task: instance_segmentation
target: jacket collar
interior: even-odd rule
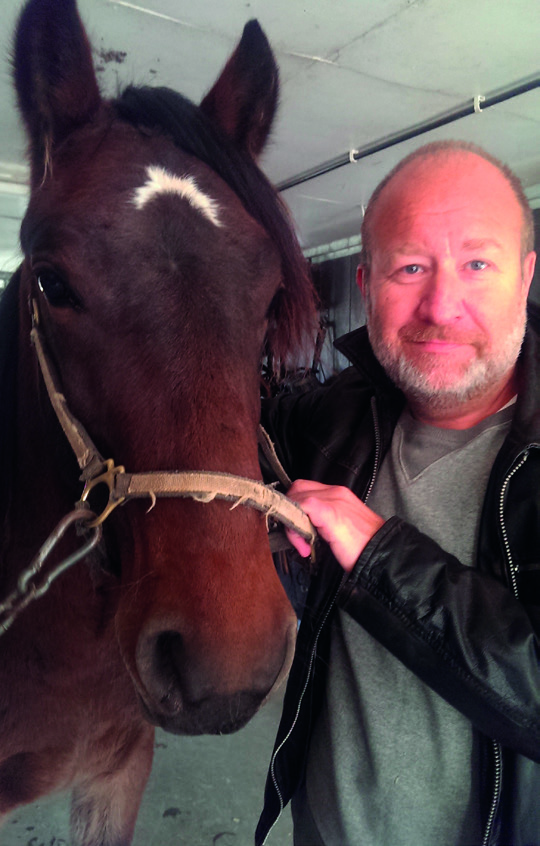
[[[540,445],[540,306],[529,303],[528,310],[528,323],[525,338],[518,362],[518,396],[511,434],[517,443],[524,446],[535,444]]]
[[[540,306],[529,302],[528,309],[528,322],[525,338],[518,362],[518,398],[510,436],[518,447],[534,444],[540,444]],[[370,345],[366,326],[363,326],[337,339],[334,344],[337,350],[345,355],[366,381],[373,386],[376,392],[402,395],[377,360]]]
[[[364,379],[375,387],[394,392],[399,391],[387,375],[374,354],[369,340],[366,325],[361,327],[337,339],[334,343],[335,348],[349,359],[351,363],[359,372]]]

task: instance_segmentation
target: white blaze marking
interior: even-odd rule
[[[148,179],[144,185],[136,189],[133,201],[136,208],[141,209],[157,195],[165,193],[177,194],[189,202],[192,207],[203,214],[213,224],[218,227],[222,226],[218,216],[219,206],[217,202],[199,189],[194,178],[190,176],[178,177],[157,166],[148,166],[147,171]]]

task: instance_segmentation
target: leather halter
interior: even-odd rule
[[[113,459],[104,459],[83,426],[69,410],[66,399],[60,388],[60,380],[46,348],[45,340],[39,328],[38,302],[32,298],[31,307],[32,319],[31,340],[35,347],[41,371],[52,406],[75,455],[82,472],[80,478],[85,484],[79,505],[85,503],[90,493],[96,485],[105,484],[109,491],[108,502],[100,515],[87,525],[91,527],[100,525],[118,505],[134,498],[149,498],[153,508],[157,497],[189,497],[204,503],[217,499],[233,501],[233,509],[239,505],[247,505],[259,510],[297,532],[313,546],[316,533],[311,521],[298,505],[271,487],[255,480],[220,472],[201,471],[195,472],[169,471],[154,471],[131,474],[126,472],[124,466],[115,466]],[[268,434],[259,426],[259,440],[263,450],[281,482],[286,485],[291,483],[278,460]]]

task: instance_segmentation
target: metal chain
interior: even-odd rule
[[[92,527],[89,539],[80,548],[57,564],[54,568],[47,572],[43,571],[47,559],[70,526],[74,524],[86,523],[90,520],[95,519],[95,514],[87,508],[78,507],[64,517],[44,543],[28,568],[21,573],[15,590],[0,605],[0,636],[7,631],[17,616],[26,608],[29,603],[43,595],[49,588],[55,579],[88,554],[97,544],[101,538],[101,526]]]

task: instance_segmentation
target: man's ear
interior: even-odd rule
[[[530,252],[525,258],[523,264],[523,272],[522,276],[523,280],[523,284],[526,288],[527,293],[528,295],[530,287],[534,274],[536,259],[536,252]]]
[[[364,297],[365,287],[365,267],[362,265],[358,265],[356,272],[356,282],[361,293]]]

